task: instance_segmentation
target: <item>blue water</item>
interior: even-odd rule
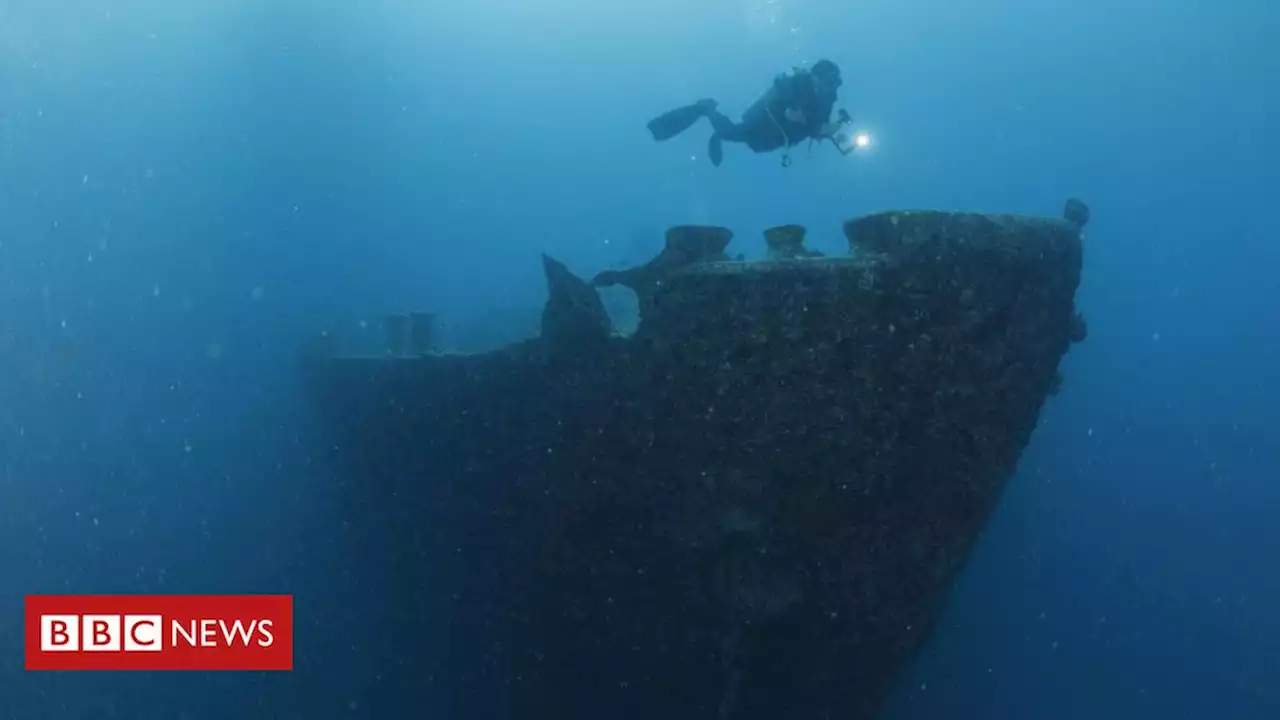
[[[468,0],[464,2],[173,0],[120,2],[0,0],[0,569],[0,718],[366,718],[381,676],[364,658],[361,619],[378,610],[344,602],[345,564],[333,528],[342,511],[292,363],[297,342],[322,327],[373,341],[383,311],[438,309],[458,344],[506,340],[528,328],[544,292],[538,252],[551,252],[583,275],[643,254],[663,226],[704,221],[737,229],[735,249],[756,255],[759,230],[780,223],[805,223],[817,249],[839,250],[842,219],[887,208],[922,207],[1056,215],[1068,194],[1092,204],[1080,301],[1092,333],[1064,362],[1065,380],[954,595],[938,632],[885,711],[887,719],[1280,718],[1280,444],[1280,288],[1273,190],[1280,185],[1278,5],[1260,0],[973,0],[963,3],[874,0]],[[297,665],[293,674],[28,674],[22,669],[22,595],[49,592],[268,592],[298,596]],[[876,139],[870,151],[843,158],[829,148],[796,149],[793,165],[731,145],[720,169],[704,158],[705,127],[659,146],[643,127],[659,111],[711,94],[731,115],[742,111],[779,71],[827,56],[845,69],[840,101]],[[398,717],[435,717],[423,699]]]

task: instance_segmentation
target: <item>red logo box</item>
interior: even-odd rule
[[[286,595],[31,595],[25,598],[25,656],[27,670],[221,670],[286,671],[293,669],[293,598]]]

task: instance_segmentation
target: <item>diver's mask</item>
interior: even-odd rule
[[[830,68],[815,68],[811,74],[811,78],[815,93],[821,97],[835,97],[842,84],[842,79],[838,69]]]

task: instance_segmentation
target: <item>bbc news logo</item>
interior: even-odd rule
[[[132,595],[26,596],[25,609],[26,669],[39,670],[292,670],[293,642],[292,595],[179,595],[157,596]]]

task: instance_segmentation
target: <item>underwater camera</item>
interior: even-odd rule
[[[855,130],[851,117],[842,109],[839,116],[840,127],[831,137],[832,142],[842,154],[847,155],[857,150],[868,148],[871,144],[871,137],[868,132]]]

